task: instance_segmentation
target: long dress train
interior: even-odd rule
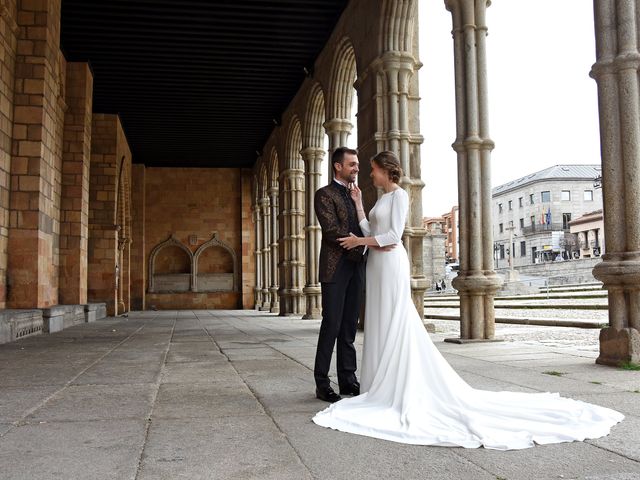
[[[361,380],[361,395],[341,400],[315,415],[313,421],[318,425],[357,434],[410,444],[447,446],[480,447],[502,450],[529,448],[536,444],[547,444],[597,438],[607,435],[611,427],[625,418],[622,414],[610,409],[562,397],[555,393],[492,392],[472,388],[453,370],[432,342],[411,299],[409,262],[405,248],[400,245],[388,252],[370,251],[366,269],[366,312]],[[365,218],[361,223],[362,232],[376,237],[380,245],[400,243],[408,210],[408,195],[402,188],[382,195],[370,213],[370,225]]]

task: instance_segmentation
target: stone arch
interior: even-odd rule
[[[176,289],[180,291],[190,291],[193,284],[194,273],[193,270],[193,252],[172,234],[168,239],[154,247],[149,257],[148,288],[148,293],[155,293],[163,291],[167,291],[167,286],[173,281],[176,285]],[[176,247],[185,252],[189,259],[190,271],[188,274],[170,274],[173,275],[182,275],[179,277],[173,277],[171,278],[167,275],[160,276],[156,274],[156,260],[160,252],[167,247]]]
[[[289,123],[285,146],[285,170],[292,169],[298,169],[303,170],[303,164],[301,155],[302,145],[302,136],[301,123],[297,115],[293,115]]]
[[[218,238],[217,232],[214,232],[210,240],[201,245],[193,255],[192,268],[195,281],[193,291],[198,292],[212,292],[229,291],[238,292],[238,278],[239,270],[236,252],[230,245]],[[199,273],[199,261],[204,252],[213,248],[219,248],[226,252],[231,259],[232,268],[232,272]]]
[[[413,48],[414,30],[415,22],[417,19],[417,1],[413,0],[385,0],[382,9],[380,34],[380,52],[411,52]]]
[[[330,82],[327,97],[327,112],[326,117],[329,119],[350,119],[351,113],[353,94],[353,89],[357,73],[357,68],[355,51],[352,43],[350,39],[346,37],[338,44],[333,62],[330,77]]]
[[[270,154],[268,168],[269,188],[279,188],[279,161],[277,151],[275,147],[272,147]]]
[[[302,148],[310,147],[323,148],[323,141],[325,133],[323,127],[326,117],[325,95],[320,85],[316,81],[309,91],[302,134]]]

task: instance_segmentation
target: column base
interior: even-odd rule
[[[601,330],[599,339],[600,343],[600,354],[596,361],[597,364],[613,366],[618,366],[622,363],[630,362],[640,364],[640,332],[632,328],[624,328],[619,330],[609,327]]]
[[[319,319],[323,318],[320,310],[312,310],[314,311],[308,312],[301,318],[304,320]]]
[[[474,339],[452,338],[446,338],[445,337],[444,342],[458,344],[479,343],[496,342],[501,342],[505,340],[499,338],[485,339]]]

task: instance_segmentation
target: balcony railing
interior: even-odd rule
[[[568,231],[568,228],[563,228],[563,223],[553,223],[551,224],[539,224],[527,226],[522,229],[522,233],[525,235],[553,231]]]

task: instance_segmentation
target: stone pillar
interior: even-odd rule
[[[118,315],[127,307],[124,303],[118,304],[123,295],[118,295],[122,279],[129,278],[120,274],[124,268],[118,238],[128,236],[127,217],[125,213],[119,216],[123,224],[118,224],[117,210],[119,203],[122,210],[124,200],[118,201],[118,172],[128,168],[131,156],[119,119],[117,115],[94,113],[92,127],[89,203],[88,281],[88,301],[93,302],[106,302],[108,316]],[[122,199],[129,197],[129,192],[122,193]]]
[[[87,63],[67,63],[66,100],[68,108],[65,114],[62,167],[62,192],[60,246],[60,277],[59,304],[87,304],[87,270],[89,191],[89,173],[91,140],[93,76]]]
[[[279,258],[278,229],[278,204],[279,192],[278,188],[272,186],[268,191],[271,212],[270,219],[271,224],[270,233],[270,256],[271,264],[270,268],[271,272],[271,283],[269,287],[271,298],[271,304],[270,313],[279,313],[280,306],[278,293],[279,287],[279,279],[278,262]]]
[[[594,1],[596,46],[596,61],[590,74],[597,81],[598,91],[602,163],[604,222],[607,250],[602,262],[593,269],[594,276],[603,282],[608,291],[609,305],[609,327],[602,329],[600,335],[600,354],[596,361],[600,364],[616,365],[622,362],[640,363],[640,134],[640,84],[638,75],[640,68],[640,7],[637,2],[629,0]]]
[[[423,226],[422,205],[422,190],[425,185],[421,178],[421,171],[419,147],[423,139],[421,135],[411,133],[419,131],[419,125],[411,125],[411,121],[417,118],[418,105],[417,78],[414,74],[422,65],[409,53],[387,52],[382,57],[380,63],[380,76],[382,80],[378,86],[378,90],[384,100],[383,110],[386,121],[378,141],[384,143],[380,147],[397,153],[404,174],[400,181],[400,186],[406,190],[411,200],[407,222],[403,236],[403,243],[407,251],[412,267],[411,279],[412,297],[417,310],[422,316],[424,309],[424,294],[429,285],[424,274],[423,244],[426,231]],[[415,118],[411,118],[410,111],[414,112]],[[412,86],[417,90],[412,92]]]
[[[262,230],[262,220],[261,209],[259,203],[256,203],[253,208],[255,235],[255,264],[256,266],[255,279],[256,277],[254,290],[255,294],[255,309],[260,310],[262,306]]]
[[[457,135],[453,147],[457,154],[460,237],[460,271],[453,284],[460,294],[460,314],[461,320],[460,339],[446,339],[455,342],[490,340],[495,337],[494,297],[502,282],[494,271],[492,255],[493,250],[491,208],[490,153],[494,146],[489,137],[486,61],[486,39],[487,31],[485,16],[488,1],[460,0],[445,0],[446,8],[452,12],[455,68]]]
[[[13,120],[14,109],[13,107],[15,82],[14,81],[17,43],[20,29],[16,21],[17,17],[17,9],[16,0],[0,2],[0,53],[0,105],[0,309],[6,309],[8,248],[10,195],[11,160],[12,150]]]
[[[304,241],[304,170],[297,168],[288,168],[283,173],[281,182],[283,203],[281,212],[283,229],[280,238],[281,275],[280,280],[280,315],[301,315],[304,311],[304,269],[305,265],[304,258],[305,254]]]
[[[145,166],[142,164],[133,164],[132,169],[131,212],[132,216],[131,261],[131,310],[145,310],[146,304],[147,261],[145,251],[145,223],[146,219],[145,210]]]
[[[270,218],[271,214],[269,202],[269,197],[265,196],[260,201],[260,208],[262,219],[262,263],[261,267],[262,275],[262,301],[261,310],[270,311],[271,307],[271,293],[270,289],[271,281],[271,257],[270,234],[271,220]]]
[[[347,119],[332,118],[334,119],[326,121],[323,126],[328,137],[328,149],[329,147],[328,156],[329,161],[328,164],[328,180],[331,181],[334,176],[333,167],[330,160],[333,153],[336,149],[342,146],[346,146],[348,138],[353,128],[353,124]]]
[[[66,62],[59,50],[60,18],[60,0],[45,2],[20,2],[17,14],[17,22],[20,27],[17,43],[13,105],[13,137],[11,167],[11,183],[8,249],[8,308],[46,308],[58,303],[59,265],[57,251],[60,229],[61,159],[65,104],[65,90]]]
[[[306,218],[305,234],[306,242],[306,284],[304,290],[307,302],[307,309],[303,319],[316,319],[321,318],[322,305],[321,300],[321,287],[319,281],[319,254],[321,239],[321,229],[315,213],[314,204],[314,196],[319,187],[320,167],[324,154],[324,149],[309,147],[301,151],[305,166]]]

